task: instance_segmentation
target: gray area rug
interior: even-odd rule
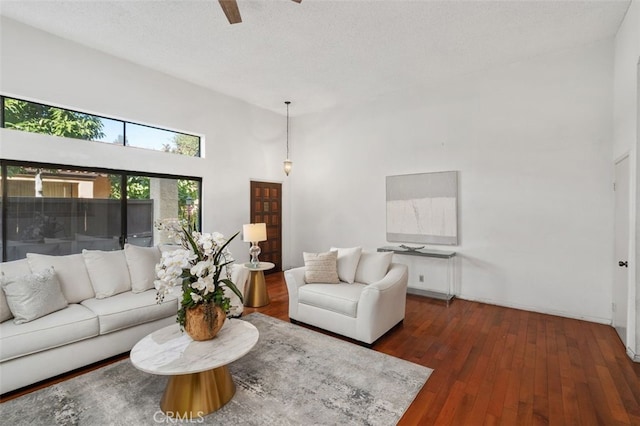
[[[431,374],[431,369],[368,349],[257,313],[253,313],[242,318],[256,326],[260,333],[259,342],[247,355],[228,366],[237,388],[234,398],[219,410],[202,418],[193,418],[190,422],[167,418],[160,410],[159,403],[168,377],[148,374],[135,369],[127,359],[10,401],[0,405],[0,418],[3,425],[148,425],[184,423],[228,425],[381,425],[386,426],[396,424]]]

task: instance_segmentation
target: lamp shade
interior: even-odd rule
[[[252,242],[267,241],[266,223],[257,223],[255,224],[247,224],[243,225],[243,241],[248,242]]]

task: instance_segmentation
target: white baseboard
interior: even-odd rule
[[[539,313],[587,321],[607,325],[612,325],[611,318],[606,318],[584,315],[579,315],[567,312],[551,310],[533,306],[517,304],[518,303],[507,303],[490,299],[469,297],[465,295],[456,295],[457,298],[499,306]]]
[[[636,354],[631,350],[632,349],[627,347],[626,350],[627,355],[635,362],[640,363],[640,354]]]

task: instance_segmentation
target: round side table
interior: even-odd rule
[[[245,287],[244,298],[244,306],[251,307],[261,307],[270,303],[264,275],[264,271],[275,267],[275,263],[265,262],[259,262],[259,265],[255,266],[250,263],[245,263],[244,266],[250,271],[250,275]]]
[[[167,416],[192,419],[196,419],[219,409],[231,399],[235,393],[235,387],[227,365],[248,353],[258,341],[259,333],[255,326],[248,322],[236,319],[225,320],[224,325],[215,338],[207,341],[194,341],[185,333],[181,332],[178,324],[168,326],[150,334],[139,341],[131,350],[130,357],[133,366],[142,371],[153,374],[171,376],[166,386],[160,405],[161,409]]]

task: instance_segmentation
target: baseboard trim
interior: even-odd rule
[[[629,358],[633,360],[633,362],[640,363],[640,354],[638,354],[634,353],[631,349],[627,347],[626,350],[626,352],[629,357]]]
[[[445,301],[448,303],[456,296],[452,294],[449,295],[445,293],[434,291],[420,289],[409,287],[408,286],[407,291],[408,295],[409,294],[427,297]]]
[[[557,316],[587,321],[611,326],[612,324],[611,318],[606,318],[584,315],[580,315],[562,311],[558,311],[540,308],[535,306],[523,305],[515,303],[507,303],[490,299],[470,297],[466,295],[456,295],[456,297],[461,299],[494,305],[544,314]]]

